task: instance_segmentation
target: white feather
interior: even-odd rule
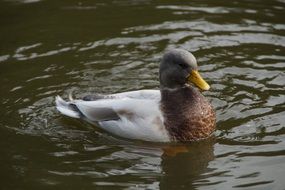
[[[81,114],[84,115],[87,120],[93,123],[98,123],[101,128],[116,135],[126,138],[164,142],[170,141],[169,135],[163,124],[163,117],[159,108],[160,104],[160,92],[157,90],[140,90],[142,91],[137,91],[121,93],[110,95],[113,99],[103,99],[92,101],[73,100],[72,103],[79,109]],[[58,110],[64,114],[75,116],[71,109],[70,113],[66,110],[61,110],[62,106],[57,106]]]
[[[56,106],[57,110],[61,112],[63,114],[70,117],[76,118],[80,118],[80,113],[77,112],[72,109],[71,110],[70,103],[65,101],[59,96],[57,96],[56,99]]]
[[[161,95],[159,90],[137,90],[139,91],[134,91],[119,93],[111,95],[117,98],[125,98],[125,97],[137,99],[154,99],[159,100],[161,99]]]

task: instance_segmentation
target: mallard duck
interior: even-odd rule
[[[195,86],[202,90],[209,90],[210,87],[199,74],[196,59],[190,52],[182,49],[174,49],[165,53],[160,64],[159,71],[160,90],[141,90],[105,95],[96,94],[83,97],[83,99],[77,100],[72,98],[68,101],[64,101],[60,96],[56,96],[56,107],[58,111],[67,116],[86,120],[113,134],[124,138],[148,141],[163,142],[177,141],[181,142],[190,141],[195,141],[209,137],[215,129],[216,122],[215,113],[211,105]]]

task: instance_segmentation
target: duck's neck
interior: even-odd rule
[[[204,99],[203,95],[196,89],[194,87],[190,86],[182,86],[184,87],[173,88],[169,88],[165,87],[160,89],[161,93],[161,104],[165,107],[170,108],[176,110],[177,108],[179,112],[183,111],[181,110],[190,106],[197,100]]]

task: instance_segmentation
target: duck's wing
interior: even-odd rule
[[[92,101],[74,100],[70,102],[66,102],[59,97],[58,96],[56,101],[57,105],[57,109],[62,113],[69,116],[76,116],[76,118],[83,118],[91,122],[99,123],[100,127],[109,132],[117,135],[123,137],[128,138],[145,140],[154,141],[169,141],[169,137],[167,132],[163,124],[163,117],[161,112],[159,108],[160,104],[158,100],[154,99],[139,99],[124,97],[126,98],[101,99],[96,101]]]
[[[110,95],[116,98],[129,98],[138,99],[142,99],[149,100],[147,99],[159,100],[161,99],[161,95],[160,90],[136,90],[138,91],[134,91],[119,93]]]
[[[74,100],[67,101],[63,100],[60,96],[56,96],[56,107],[58,111],[59,111],[64,115],[75,118],[81,118],[86,119],[90,121],[97,121],[112,120],[119,119],[119,117],[114,110],[110,107],[104,106],[104,102],[103,105],[101,100],[99,104],[98,102],[100,101],[94,101]]]
[[[160,100],[161,97],[160,92],[159,90],[136,90],[138,91],[134,91],[119,93],[106,95],[98,94],[88,95],[84,97],[83,96],[83,100],[88,101],[93,101],[105,99],[120,99],[124,98],[141,99],[153,99]]]
[[[88,101],[76,100],[72,101],[72,105],[76,106],[76,107],[84,117],[91,121],[101,121],[121,119],[124,117],[134,118],[138,117],[139,118],[146,118],[155,113],[152,112],[159,106],[157,101],[143,99],[123,98],[116,98],[114,99],[103,99],[95,101]]]
[[[59,111],[65,115],[76,118],[85,117],[89,120],[94,121],[114,120],[120,118],[117,112],[123,113],[122,110],[126,110],[129,112],[135,113],[139,111],[138,115],[142,114],[148,108],[142,108],[145,102],[150,102],[156,104],[160,101],[161,97],[159,90],[139,90],[137,91],[126,92],[107,95],[103,95],[97,94],[86,96],[81,100],[73,100],[71,97],[69,102],[64,100],[59,96],[56,97],[56,106]],[[139,110],[137,106],[142,107]]]

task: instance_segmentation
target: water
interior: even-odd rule
[[[96,188],[141,189],[284,189],[285,159],[285,26],[284,14],[285,0],[259,1],[181,1],[153,1],[147,0],[101,1],[1,0],[0,5],[0,77],[1,81],[0,136],[0,189],[92,189]],[[164,51],[173,47],[191,50],[197,58],[201,73],[211,86],[211,91],[204,93],[215,107],[217,115],[217,129],[215,137],[202,142],[184,145],[168,144],[158,144],[130,141],[112,136],[83,122],[63,117],[55,110],[54,97],[59,94],[66,98],[70,91],[78,98],[93,92],[110,93],[141,89],[158,88],[158,62]],[[181,150],[176,155],[174,150]]]

